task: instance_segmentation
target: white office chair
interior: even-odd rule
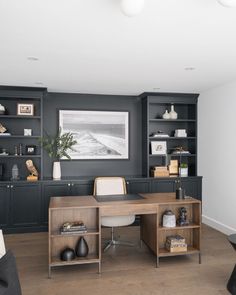
[[[99,177],[95,179],[94,184],[94,195],[113,195],[126,194],[126,184],[124,178],[120,177]],[[111,239],[105,242],[104,252],[108,250],[111,246],[116,245],[121,245],[134,246],[134,244],[133,243],[117,240],[114,239],[114,227],[127,226],[132,224],[135,220],[135,215],[130,215],[126,216],[112,216],[102,217],[101,220],[101,224],[102,226],[111,227]]]

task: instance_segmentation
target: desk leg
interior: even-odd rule
[[[101,274],[101,262],[99,262],[98,267],[98,273]]]
[[[143,246],[143,242],[141,238],[140,240],[140,248],[144,247]]]
[[[48,279],[51,279],[51,266],[49,266],[48,269]]]
[[[201,256],[201,251],[199,254],[199,263],[200,265],[202,261]]]
[[[156,268],[159,268],[160,266],[159,260],[159,256],[156,256]]]

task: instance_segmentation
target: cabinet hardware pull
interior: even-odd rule
[[[68,187],[69,186],[72,184],[68,183]]]
[[[74,186],[73,182],[71,185],[72,186]]]
[[[127,181],[126,184],[129,185],[129,181]]]
[[[10,188],[10,185],[7,185],[7,188]]]
[[[11,185],[11,189],[12,188],[15,186]]]

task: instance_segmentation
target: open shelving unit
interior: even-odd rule
[[[198,254],[199,258],[199,263],[201,263],[201,202],[195,199],[190,199],[186,200],[180,200],[176,202],[170,203],[163,203],[158,206],[158,218],[155,214],[151,215],[142,215],[142,239],[145,243],[154,253],[157,257],[157,265],[159,265],[159,258],[162,257],[186,255]],[[185,207],[187,211],[187,219],[189,222],[189,224],[184,226],[176,225],[176,227],[169,228],[162,226],[162,221],[165,210],[171,210],[175,215],[177,220],[179,215],[179,210],[181,207]],[[187,251],[181,252],[170,252],[165,248],[166,238],[173,235],[179,235],[185,238],[187,245]],[[152,228],[152,232],[156,233],[156,235],[149,235],[148,231]]]
[[[98,272],[101,273],[101,234],[100,213],[98,207],[90,208],[92,207],[83,207],[75,208],[77,207],[69,208],[64,207],[60,208],[54,208],[50,205],[49,210],[49,277],[51,277],[51,271],[52,267],[57,267],[69,265],[90,264],[98,264]],[[77,243],[82,235],[88,244],[89,252],[87,257],[77,257],[73,260],[69,261],[61,261],[60,256],[61,252],[67,247],[75,249]],[[60,228],[64,222],[71,222],[78,221],[82,220],[86,226],[88,231],[84,233],[60,234]]]
[[[0,161],[4,166],[4,180],[11,180],[11,170],[14,164],[17,164],[19,171],[20,180],[25,180],[29,174],[25,163],[27,159],[32,159],[32,160],[38,171],[41,179],[43,178],[43,170],[42,149],[38,139],[42,136],[43,124],[42,116],[43,112],[43,100],[45,89],[43,88],[27,88],[21,87],[21,89],[14,90],[13,86],[9,91],[8,87],[1,86],[0,89],[0,103],[5,107],[6,111],[4,115],[0,115],[0,122],[7,130],[12,135],[0,135],[0,154],[3,148],[7,150],[8,155],[0,155]],[[31,116],[17,115],[17,103],[25,103],[34,105],[34,115]],[[26,145],[32,145],[36,146],[36,154],[32,155],[26,155]],[[22,146],[22,155],[15,155],[15,146],[19,147],[20,143]],[[24,136],[24,129],[32,129],[32,136]]]
[[[197,176],[197,100],[198,94],[185,94],[163,93],[145,93],[141,95],[142,101],[142,137],[143,150],[142,163],[143,170],[142,172],[143,176],[147,177],[151,176],[150,171],[153,166],[162,166],[167,164],[172,159],[179,159],[181,155],[182,163],[188,163],[189,172],[189,176]],[[153,155],[151,152],[151,141],[167,141],[167,155]],[[178,119],[163,119],[162,116],[166,109],[170,111],[171,104],[173,104],[178,115]],[[181,146],[187,149],[191,154],[172,154],[176,146]],[[187,133],[187,137],[175,137],[174,133],[176,129],[186,129]],[[163,131],[164,133],[169,135],[169,137],[152,137],[151,134],[158,131]]]

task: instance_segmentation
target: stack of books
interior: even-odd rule
[[[77,221],[73,222],[67,222],[62,225],[60,229],[60,233],[63,234],[73,234],[86,233],[87,231],[87,229],[83,222],[84,221]]]
[[[187,245],[185,241],[185,238],[179,235],[171,235],[173,236],[169,236],[166,238],[166,242],[165,245],[166,249],[172,253],[179,252],[186,252],[187,250]]]

